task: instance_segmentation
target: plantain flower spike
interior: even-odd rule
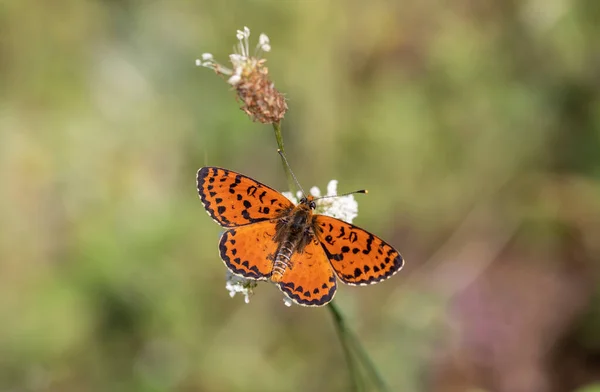
[[[278,123],[282,120],[288,108],[285,98],[275,87],[269,76],[268,69],[265,65],[266,59],[260,57],[271,50],[269,37],[264,34],[260,34],[258,43],[253,54],[250,54],[249,43],[250,29],[245,26],[243,30],[238,30],[236,35],[238,43],[230,57],[232,69],[224,66],[215,61],[211,53],[203,53],[200,59],[196,59],[196,65],[212,69],[219,75],[228,77],[227,82],[235,88],[238,100],[241,104],[241,108],[252,120],[267,124]]]

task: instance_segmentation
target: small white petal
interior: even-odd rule
[[[236,38],[241,41],[242,40],[244,39],[244,32],[243,32],[239,30],[237,30],[236,34]]]
[[[241,80],[241,76],[237,74],[234,74],[228,79],[227,83],[228,83],[233,86],[237,85]]]
[[[196,66],[203,66],[203,64],[201,60],[200,59],[196,59],[195,62]]]
[[[213,55],[210,53],[203,53],[201,56],[203,61],[211,60],[213,59]]]
[[[328,196],[332,196],[337,195],[337,189],[338,181],[334,179],[328,183],[327,190],[327,194]]]
[[[246,60],[246,57],[240,54],[232,54],[229,56],[232,64],[237,67],[238,66]]]
[[[262,33],[261,33],[259,37],[259,43],[261,46],[267,44],[271,43],[270,42],[269,38],[266,34]]]
[[[244,30],[243,32],[246,38],[250,36],[250,29],[248,27],[244,26]]]
[[[261,44],[261,49],[265,52],[270,52],[271,48],[272,47],[268,44],[263,44],[262,46]]]
[[[283,300],[285,306],[290,307],[291,307],[293,303],[292,300],[287,297],[284,297]]]
[[[312,196],[316,197],[320,197],[321,196],[321,192],[319,188],[315,186],[311,187],[313,188],[310,188],[309,192]]]
[[[244,294],[244,299],[246,303],[249,303],[250,296],[253,294],[253,288],[256,287],[256,283],[257,282],[233,275],[230,271],[227,271],[226,278],[226,288],[229,292],[230,297],[234,297],[238,293]]]

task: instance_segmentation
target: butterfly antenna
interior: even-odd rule
[[[285,155],[281,149],[276,150],[282,158],[285,163],[286,166],[295,182],[297,186],[305,197],[306,197],[306,194],[300,184],[292,170],[289,164]]]
[[[336,195],[331,195],[323,196],[315,198],[315,200],[323,199],[328,198],[340,197],[347,196],[353,194],[368,194],[368,190],[364,189],[360,189],[362,190],[358,190],[342,194]]]

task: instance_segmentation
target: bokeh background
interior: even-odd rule
[[[304,188],[338,179],[340,192],[368,187],[370,194],[359,197],[359,216],[355,222],[395,244],[407,260],[406,269],[389,281],[369,288],[341,287],[335,300],[392,391],[599,391],[600,367],[600,4],[597,0],[310,1],[68,0],[46,1],[7,0],[0,6],[0,391],[347,391],[352,385],[328,309],[286,308],[276,287],[261,284],[248,305],[225,291],[225,270],[217,254],[218,227],[205,213],[195,191],[195,171],[207,163],[240,171],[283,191],[287,186],[270,126],[252,123],[240,109],[229,86],[209,70],[195,67],[194,60],[207,51],[225,64],[236,42],[235,29],[250,26],[252,46],[262,31],[272,38],[268,64],[274,83],[287,96],[290,109],[282,126],[289,159]]]

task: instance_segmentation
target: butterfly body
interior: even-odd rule
[[[342,282],[352,285],[368,285],[387,279],[403,267],[403,259],[395,249],[381,239],[358,227],[335,218],[313,213],[316,206],[313,196],[308,196],[295,205],[282,194],[263,184],[239,173],[216,167],[205,167],[198,170],[197,181],[198,192],[208,214],[218,223],[227,229],[222,235],[219,242],[220,256],[232,273],[250,279],[271,281],[277,285],[282,292],[296,303],[306,306],[322,306],[331,301],[335,295],[338,277]]]
[[[282,281],[285,271],[289,268],[293,268],[292,256],[296,253],[303,253],[307,245],[316,239],[313,223],[313,217],[314,215],[312,211],[315,207],[312,195],[302,200],[289,214],[284,214],[277,220],[274,241],[280,244],[274,259],[271,281],[275,283]]]

